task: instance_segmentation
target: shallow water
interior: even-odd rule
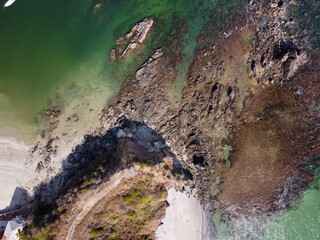
[[[154,48],[160,45],[175,24],[181,21],[195,23],[200,21],[203,12],[197,10],[205,3],[208,12],[216,1],[202,1],[198,0],[188,1],[188,5],[182,0],[167,0],[163,1],[153,0],[140,0],[136,1],[122,0],[100,1],[104,4],[99,8],[95,8],[98,1],[88,0],[76,1],[52,0],[48,1],[38,0],[18,0],[11,6],[0,10],[0,101],[0,125],[9,125],[17,127],[25,131],[34,131],[37,127],[37,116],[48,107],[57,104],[54,99],[58,96],[60,91],[75,85],[84,92],[88,95],[88,81],[94,80],[101,83],[105,83],[111,92],[117,92],[125,79],[125,75],[131,73],[144,61]],[[155,33],[150,37],[143,55],[127,61],[116,66],[108,60],[109,52],[117,37],[127,32],[133,24],[148,16],[155,16]],[[191,24],[189,36],[193,41],[203,25]],[[192,44],[191,53],[193,53],[196,44]]]
[[[297,202],[295,206],[289,210],[283,211],[269,218],[254,216],[249,217],[247,216],[239,216],[230,220],[225,219],[225,222],[220,221],[221,216],[218,212],[213,218],[216,226],[218,238],[220,240],[298,240],[316,240],[320,239],[320,192],[319,188],[320,184],[320,171],[318,171],[316,175],[317,176],[314,181],[307,190],[303,193],[303,197]]]
[[[207,15],[216,5],[220,1],[214,0],[138,0],[134,1],[126,0],[105,0],[102,7],[94,10],[98,1],[92,0],[17,0],[11,7],[0,10],[0,126],[11,126],[16,127],[26,132],[36,132],[39,126],[39,115],[47,108],[54,105],[59,105],[63,110],[72,101],[79,99],[81,103],[95,100],[94,96],[98,91],[101,96],[105,95],[105,99],[100,99],[99,104],[104,104],[112,94],[117,92],[128,74],[133,73],[139,65],[150,55],[152,50],[160,46],[174,26],[181,21],[189,23],[189,31],[185,38],[185,46],[181,52],[184,56],[176,83],[172,87],[170,94],[174,100],[179,99],[181,90],[186,85],[184,80],[197,45],[196,40],[205,23]],[[266,223],[258,219],[243,219],[234,226],[237,231],[231,232],[216,222],[219,239],[298,239],[320,239],[320,191],[314,188],[305,192],[300,204],[295,209],[282,213]],[[115,39],[129,30],[131,26],[147,16],[155,16],[155,29],[153,34],[147,42],[146,47],[142,55],[133,57],[124,63],[116,65],[109,61],[109,51],[114,45]],[[54,101],[58,95],[60,102]],[[5,1],[0,1],[0,5],[4,5]]]
[[[270,240],[284,240],[288,239],[293,240],[299,240],[303,239],[314,240],[320,239],[320,193],[319,189],[320,183],[320,175],[318,175],[313,184],[311,184],[311,188],[304,192],[303,197],[301,201],[295,208],[277,216],[268,223],[266,233],[263,239]]]

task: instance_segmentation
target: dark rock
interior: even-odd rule
[[[61,114],[61,110],[57,107],[53,107],[53,108],[46,110],[45,117],[49,119],[50,120],[52,120],[58,118]]]
[[[295,51],[298,53],[299,56],[300,51],[298,47],[291,41],[289,40],[285,42],[282,38],[280,42],[280,43],[275,44],[273,51],[273,55],[274,59],[278,59],[278,60],[283,58],[287,53]]]
[[[193,157],[193,164],[196,165],[203,167],[205,166],[205,160],[203,156],[199,156],[195,155]]]
[[[256,62],[254,61],[256,60],[252,60],[251,63],[251,70],[254,70]]]
[[[44,165],[42,161],[41,161],[37,164],[36,171],[36,172],[40,172],[43,168],[44,170]]]
[[[230,96],[233,91],[233,88],[230,86],[229,86],[227,91],[227,95]]]

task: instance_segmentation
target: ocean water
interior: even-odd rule
[[[179,99],[180,93],[185,84],[184,80],[197,45],[196,41],[207,20],[210,12],[215,9],[219,3],[225,4],[229,1],[207,0],[99,0],[17,0],[11,7],[0,9],[0,126],[10,126],[18,128],[25,132],[37,132],[39,125],[39,115],[47,108],[58,104],[63,110],[73,99],[85,99],[99,91],[101,96],[106,91],[105,102],[113,94],[118,92],[127,75],[132,74],[154,49],[162,45],[166,37],[179,22],[187,22],[189,26],[189,31],[185,37],[185,47],[180,51],[185,57],[180,67],[178,79],[169,93],[175,101]],[[279,214],[266,223],[260,219],[242,219],[234,225],[235,232],[216,223],[219,239],[246,239],[313,240],[320,239],[320,194],[318,177],[311,189],[305,191],[303,198],[296,208]],[[114,44],[115,39],[129,30],[132,25],[148,16],[153,16],[155,20],[155,30],[146,43],[146,47],[142,54],[135,56],[122,63],[114,64],[109,61],[109,53]],[[5,0],[0,0],[0,6],[4,6]],[[98,2],[103,4],[100,8],[96,8]],[[59,103],[55,100],[59,96]],[[88,98],[89,102],[95,98]]]
[[[213,217],[217,232],[218,239],[221,240],[316,240],[320,239],[320,169],[316,172],[316,176],[313,182],[308,189],[303,192],[302,198],[296,201],[291,209],[280,212],[268,218],[256,216],[239,216],[230,219],[226,218],[222,221],[220,220],[222,215],[217,212]]]
[[[320,239],[320,189],[319,191],[320,183],[320,171],[318,171],[317,176],[314,181],[311,185],[309,189],[304,192],[303,197],[297,204],[294,208],[290,210],[275,216],[272,220],[268,222],[265,234],[263,240],[268,240],[316,240]]]
[[[167,35],[178,22],[190,22],[190,29],[186,39],[186,47],[193,53],[195,46],[195,40],[203,25],[202,20],[205,15],[203,9],[207,12],[214,7],[217,1],[213,0],[190,0],[187,5],[185,0],[139,0],[135,1],[125,0],[78,0],[17,0],[11,7],[0,9],[0,126],[13,126],[27,132],[37,131],[39,115],[50,106],[67,104],[67,96],[61,96],[61,93],[68,94],[65,90],[76,85],[79,93],[71,95],[75,98],[88,94],[92,94],[89,82],[94,82],[105,85],[112,93],[116,93],[128,74],[133,73],[140,64],[147,59],[153,49],[161,45]],[[130,26],[148,16],[153,16],[155,20],[154,32],[147,42],[144,53],[118,65],[109,62],[109,53],[117,37],[129,31]],[[54,99],[58,96],[61,101],[57,104]],[[0,6],[4,5],[5,1],[0,1]],[[101,7],[96,7],[98,3],[102,3]],[[184,66],[185,72],[188,68]],[[189,42],[191,38],[191,48]]]

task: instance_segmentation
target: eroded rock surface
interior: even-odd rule
[[[114,120],[123,115],[131,119],[145,122],[161,134],[186,169],[190,171],[193,184],[199,188],[200,199],[210,207],[220,193],[219,201],[225,207],[232,207],[245,212],[254,209],[259,205],[262,212],[275,210],[288,207],[288,200],[297,194],[297,189],[302,189],[313,178],[308,171],[306,162],[320,150],[307,147],[309,138],[319,138],[318,131],[315,125],[317,116],[309,114],[309,98],[314,98],[314,93],[303,89],[319,87],[305,73],[305,66],[310,60],[310,50],[305,38],[295,34],[296,25],[290,14],[291,4],[287,2],[279,6],[264,7],[258,3],[252,4],[245,21],[216,42],[211,43],[204,37],[207,47],[197,51],[196,56],[187,76],[187,87],[183,90],[182,99],[179,106],[172,104],[168,97],[168,90],[177,75],[177,69],[170,58],[168,54],[158,54],[164,52],[160,48],[137,72],[135,78],[128,78],[117,98],[103,111],[101,122],[106,130]],[[232,177],[243,175],[243,185],[237,188],[238,195],[232,195],[233,190],[226,186],[236,185],[231,181],[240,181]],[[288,178],[301,188],[287,189]],[[257,104],[261,102],[260,109],[255,112],[250,103]],[[253,184],[250,194],[246,194],[247,184]],[[229,202],[224,198],[229,192],[233,200]],[[241,204],[241,199],[248,200],[249,204]],[[245,135],[249,133],[247,142],[242,141]],[[260,174],[254,174],[255,169],[259,169]],[[173,62],[180,62],[177,56]],[[250,125],[245,125],[245,121],[250,121]],[[291,141],[285,144],[286,138]],[[250,112],[243,117],[244,112]],[[299,180],[298,175],[304,176]]]
[[[184,57],[178,53],[181,46],[181,38],[177,37],[186,34],[185,27],[180,29],[175,36],[168,37],[168,48],[157,48],[149,59],[137,70],[135,75],[128,77],[118,95],[113,98],[101,113],[100,117],[101,127],[81,145],[74,152],[65,162],[65,169],[81,168],[88,165],[88,159],[120,159],[121,167],[140,161],[145,164],[162,161],[166,163],[166,168],[173,170],[181,164],[185,183],[191,188],[196,188],[198,196],[205,207],[213,212],[218,205],[230,214],[249,214],[253,212],[260,214],[271,214],[277,210],[290,207],[290,201],[298,197],[313,179],[313,174],[308,167],[319,165],[319,130],[320,109],[319,105],[320,75],[318,64],[319,52],[309,46],[308,38],[303,37],[299,31],[295,31],[297,25],[291,11],[294,1],[285,2],[281,1],[270,3],[265,6],[251,0],[249,10],[233,28],[228,28],[222,37],[214,39],[203,32],[197,41],[201,46],[196,52],[186,78],[187,85],[182,92],[182,98],[178,104],[171,102],[168,92],[178,75],[180,62]],[[139,46],[140,39],[144,39],[152,24],[150,19],[142,25],[136,24],[130,33],[116,41],[118,46],[111,54],[113,60],[128,54]],[[107,134],[111,129],[115,129],[123,119],[140,122],[139,126],[134,125],[124,126],[114,131],[111,138]],[[125,187],[119,196],[111,196],[107,200],[113,203],[120,197],[124,197],[135,189],[133,185],[131,190]],[[46,151],[50,157],[55,150],[47,151],[45,146],[40,146],[37,152]],[[61,175],[55,187],[60,188],[66,175]],[[94,219],[88,219],[88,222],[82,222],[83,229],[87,228]],[[101,205],[95,207],[94,214],[101,214]],[[145,131],[145,125],[153,129],[155,135]],[[159,218],[163,217],[163,208],[159,209]],[[70,193],[71,199],[68,204],[72,205],[72,196],[78,193]],[[136,216],[131,211],[121,213]],[[115,229],[108,229],[108,234],[113,234]],[[116,167],[111,160],[108,167]],[[108,221],[112,221],[112,216],[107,215]],[[81,186],[76,192],[87,188]],[[205,31],[210,32],[210,23]],[[121,219],[121,226],[127,223]],[[166,178],[173,178],[168,173]],[[154,174],[150,168],[147,172]],[[150,226],[155,228],[154,221]],[[163,137],[160,141],[157,135]],[[126,236],[132,236],[129,231]]]
[[[112,49],[110,53],[110,58],[112,61],[116,61],[118,59],[124,58],[130,55],[133,51],[137,51],[142,45],[146,39],[147,35],[150,31],[154,21],[153,18],[145,18],[145,19],[138,23],[133,26],[128,34],[126,34],[120,37],[116,40],[116,48]]]

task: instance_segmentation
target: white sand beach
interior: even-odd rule
[[[189,195],[185,192],[179,192],[172,188],[168,192],[168,196],[167,200],[170,205],[166,211],[166,215],[158,229],[156,235],[158,240],[176,240],[180,239],[187,240],[204,240],[215,239],[210,236],[209,218],[207,214],[204,210],[199,201],[194,195]]]
[[[4,209],[10,205],[12,197],[17,187],[20,187],[26,183],[26,180],[30,179],[34,177],[34,170],[32,165],[25,165],[26,161],[30,147],[12,137],[0,137],[0,175],[2,179],[0,182],[0,209]]]

